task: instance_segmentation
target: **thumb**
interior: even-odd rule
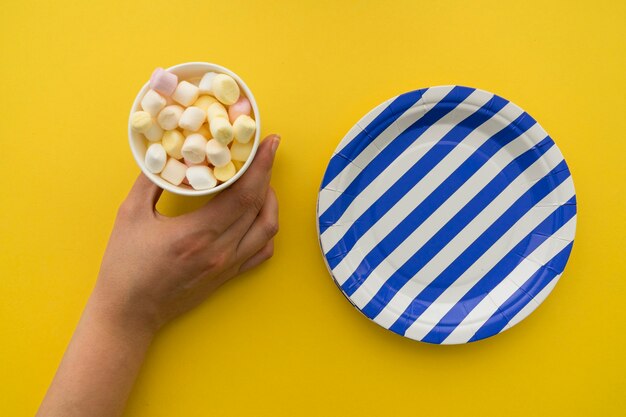
[[[142,172],[138,176],[129,193],[126,200],[133,207],[139,210],[154,210],[157,203],[163,191],[162,189],[155,184]]]

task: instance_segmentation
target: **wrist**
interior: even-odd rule
[[[136,342],[140,344],[150,343],[157,331],[159,327],[156,320],[153,315],[143,311],[130,303],[119,300],[106,292],[101,290],[96,286],[87,304],[84,314],[89,317],[89,321],[115,334],[131,343]]]

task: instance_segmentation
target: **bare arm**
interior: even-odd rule
[[[272,135],[262,142],[252,166],[235,184],[195,212],[174,218],[163,217],[154,208],[162,191],[141,174],[120,209],[105,253],[96,285],[55,377],[38,411],[38,417],[62,417],[84,416],[111,417],[121,415],[132,386],[155,333],[173,318],[193,308],[230,278],[265,261],[273,254],[273,238],[278,228],[278,202],[269,184],[274,156],[280,139]]]

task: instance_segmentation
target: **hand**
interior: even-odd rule
[[[194,307],[228,279],[267,260],[273,253],[273,238],[278,229],[278,207],[275,195],[269,184],[274,157],[280,138],[274,135],[264,140],[247,172],[233,185],[195,212],[172,218],[161,216],[154,208],[162,191],[141,174],[120,209],[103,260],[97,283],[59,368],[38,412],[37,417],[63,417],[84,416],[115,417],[121,415],[132,385],[156,330],[173,318]]]
[[[275,152],[279,142],[279,136],[270,136],[261,143],[251,166],[240,179],[197,211],[173,218],[165,217],[156,211],[155,206],[162,190],[147,179],[143,174],[139,176],[125,201],[121,205],[103,260],[98,280],[90,303],[94,303],[111,317],[139,326],[139,330],[154,331],[173,318],[189,310],[201,302],[213,291],[230,278],[261,263],[273,255],[273,238],[278,230],[278,204],[274,192],[269,185]]]

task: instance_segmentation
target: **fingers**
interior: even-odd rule
[[[274,248],[274,244],[273,240],[268,241],[264,247],[243,263],[240,267],[238,272],[241,273],[245,272],[259,265],[273,256]]]
[[[269,187],[264,205],[259,213],[241,239],[236,250],[236,259],[246,260],[263,248],[278,232],[278,202],[273,190]],[[240,226],[238,224],[233,226]]]
[[[254,218],[263,206],[267,190],[271,176],[271,172],[275,155],[280,139],[279,135],[269,135],[260,145],[251,165],[237,182],[214,198],[203,207],[190,214],[191,221],[203,222],[210,225],[215,232],[220,234],[241,218],[244,213],[252,213]],[[244,230],[248,229],[249,223]]]
[[[142,173],[140,173],[132,187],[124,203],[126,205],[133,211],[147,211],[154,212],[156,203],[161,195],[163,190],[151,181]]]

